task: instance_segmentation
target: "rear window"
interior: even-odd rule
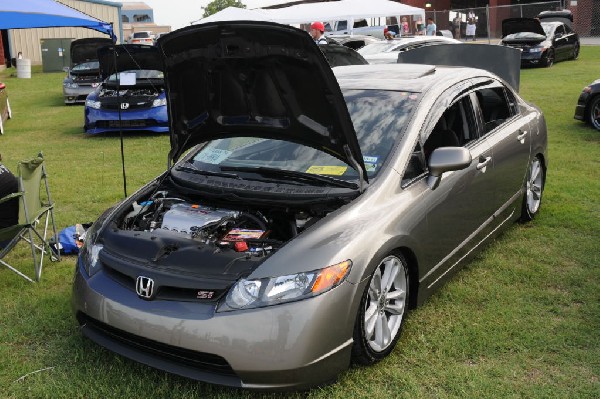
[[[147,32],[136,32],[133,34],[133,38],[150,38],[150,34]]]

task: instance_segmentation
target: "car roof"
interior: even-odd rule
[[[341,89],[366,89],[421,92],[425,92],[429,88],[434,86],[443,87],[445,82],[452,82],[461,77],[471,77],[475,75],[484,76],[494,76],[488,72],[474,68],[440,66],[416,64],[371,64],[365,65],[341,66],[333,69]]]
[[[442,36],[404,36],[400,37],[391,39],[384,41],[375,42],[364,46],[363,49],[367,49],[376,47],[386,48],[378,53],[393,52],[393,49],[416,43],[427,42],[459,43],[462,43],[455,39],[449,38]]]

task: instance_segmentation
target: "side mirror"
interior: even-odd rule
[[[555,35],[555,39],[559,39],[563,37],[563,34],[561,33],[556,33]]]
[[[67,73],[69,73],[70,69],[68,66],[64,66],[66,67],[63,67],[63,71]]]
[[[469,150],[463,147],[441,147],[434,150],[431,155],[428,165],[430,175],[427,179],[427,183],[433,191],[440,183],[442,174],[449,171],[455,171],[467,168],[472,163],[472,156]]]

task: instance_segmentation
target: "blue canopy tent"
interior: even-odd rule
[[[74,9],[59,3],[53,0],[2,0],[0,3],[0,29],[17,29],[36,28],[59,27],[83,27],[95,30],[107,34],[116,42],[116,38],[111,24],[94,18]]]

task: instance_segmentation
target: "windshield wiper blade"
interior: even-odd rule
[[[182,165],[176,167],[176,170],[181,171],[209,176],[223,177],[237,179],[241,179],[238,175],[234,173],[228,173],[198,169],[190,163],[190,166]]]
[[[222,165],[221,170],[226,171],[234,171],[256,173],[266,176],[289,177],[298,180],[312,182],[318,182],[337,187],[354,189],[358,188],[358,184],[327,176],[303,172],[273,168],[265,167],[245,167],[223,166]]]

